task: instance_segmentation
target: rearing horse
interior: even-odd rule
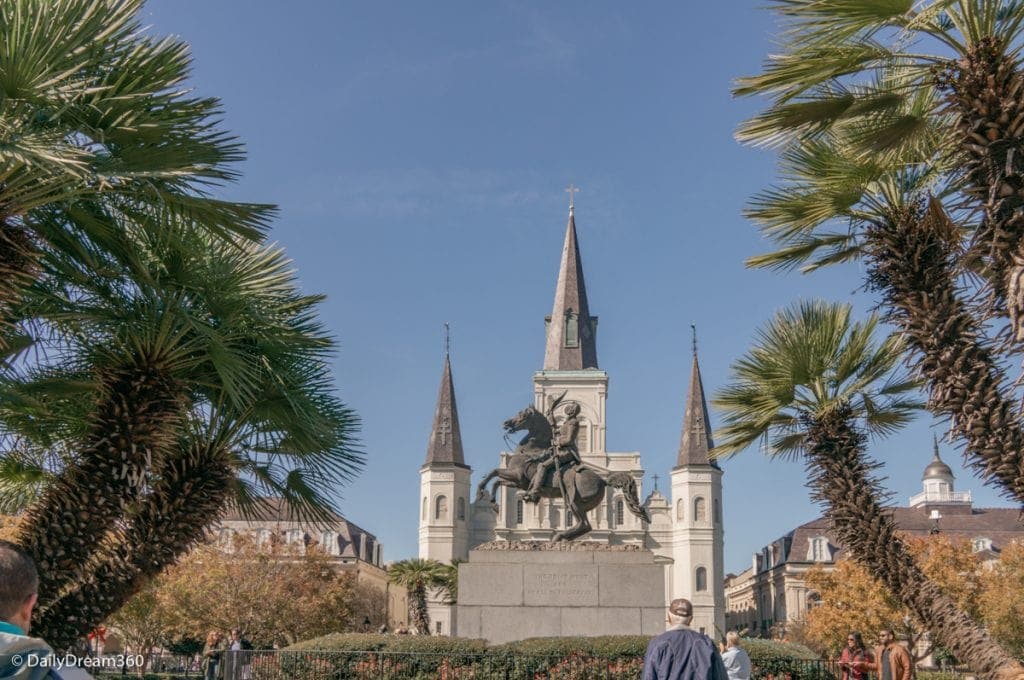
[[[489,495],[492,504],[496,504],[498,486],[507,486],[523,490],[528,489],[537,465],[531,458],[551,450],[552,429],[546,417],[533,406],[529,406],[502,424],[508,435],[526,429],[526,433],[510,457],[506,468],[496,468],[486,475],[478,486],[477,499],[487,499],[487,484],[497,477]],[[592,528],[586,513],[598,506],[603,498],[607,486],[622,490],[625,502],[634,515],[648,522],[651,518],[640,503],[635,482],[630,474],[620,471],[613,472],[605,479],[589,467],[567,468],[562,475],[568,501],[568,510],[572,511],[575,522],[573,526],[552,536],[552,541],[571,540],[588,533]],[[562,498],[561,488],[556,484],[553,470],[546,474],[539,492],[543,498]]]

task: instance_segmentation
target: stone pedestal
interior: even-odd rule
[[[561,636],[591,636],[621,634],[657,634],[664,631],[666,610],[666,560],[636,546],[610,546],[606,544],[518,542],[497,541],[470,551],[468,562],[460,564],[456,636],[488,639],[492,644],[534,637]]]

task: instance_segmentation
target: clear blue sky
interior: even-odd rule
[[[853,300],[861,311],[872,307],[857,266],[808,276],[745,270],[741,260],[768,248],[740,211],[747,198],[773,180],[773,155],[742,148],[731,138],[736,125],[760,104],[730,97],[731,79],[755,72],[772,45],[773,18],[753,0],[702,3],[538,2],[395,2],[150,0],[144,16],[154,33],[178,34],[192,44],[198,93],[222,97],[227,127],[245,139],[249,155],[241,182],[224,192],[231,198],[277,203],[283,211],[273,234],[295,260],[305,290],[329,295],[321,313],[341,344],[335,367],[339,394],[362,416],[367,467],[356,483],[338,493],[341,512],[382,539],[387,560],[416,556],[418,486],[443,360],[442,324],[451,321],[454,333],[452,359],[466,459],[478,477],[496,464],[503,445],[499,423],[532,401],[531,376],[544,359],[543,317],[550,312],[567,211],[566,184],[581,185],[576,213],[591,310],[600,317],[597,357],[609,375],[608,450],[641,451],[649,493],[655,472],[664,480],[676,456],[690,363],[690,323],[698,324],[703,376],[709,394],[726,381],[729,365],[746,349],[755,328],[779,307],[804,295]],[[817,515],[797,463],[769,462],[754,450],[725,462],[726,571],[740,571],[762,545]],[[912,428],[873,447],[899,503],[918,490],[937,426],[924,415]],[[979,506],[1004,505],[959,466],[959,455],[942,445],[960,490],[971,489]]]

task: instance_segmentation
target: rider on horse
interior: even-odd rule
[[[553,411],[549,413],[548,418],[553,434],[551,447],[544,452],[531,458],[531,461],[539,463],[533,476],[529,489],[525,492],[521,492],[521,497],[528,502],[536,502],[545,476],[550,469],[555,468],[556,479],[568,468],[578,466],[582,464],[575,441],[579,431],[579,422],[577,417],[580,412],[580,406],[575,403],[569,403],[565,409],[566,417],[559,428],[554,422]],[[563,496],[565,490],[563,485]]]

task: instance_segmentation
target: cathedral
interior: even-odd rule
[[[695,347],[676,463],[670,472],[669,498],[656,488],[642,501],[651,519],[650,524],[629,512],[622,491],[609,487],[600,503],[587,517],[593,529],[580,540],[635,545],[652,552],[665,569],[666,603],[683,596],[694,603],[693,629],[721,638],[725,631],[725,601],[723,583],[722,469],[707,455],[713,446],[707,407]],[[471,481],[472,468],[466,463],[461,438],[451,361],[446,355],[425,461],[420,470],[419,556],[447,563],[454,559],[466,559],[473,547],[492,541],[545,541],[574,523],[561,499],[542,499],[536,503],[525,502],[512,487],[500,487],[496,510],[489,497],[477,501]],[[644,472],[639,452],[613,452],[606,450],[608,373],[599,367],[597,356],[597,317],[590,312],[573,210],[570,206],[551,314],[546,319],[544,366],[533,375],[534,407],[546,414],[554,402],[556,422],[575,413],[579,427],[575,442],[583,464],[604,476],[619,471],[629,474],[641,490]],[[428,608],[435,634],[449,635],[455,629],[455,607],[435,597]],[[505,467],[512,452],[502,452],[500,466]]]

